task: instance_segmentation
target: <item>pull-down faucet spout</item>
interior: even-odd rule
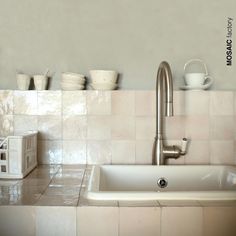
[[[186,144],[187,140],[183,138],[183,146],[182,150],[176,146],[165,146],[164,143],[163,131],[164,121],[164,111],[166,116],[173,116],[173,80],[170,66],[167,62],[163,61],[159,66],[157,74],[156,85],[156,135],[153,147],[152,162],[153,165],[161,165],[165,164],[165,158],[177,158],[181,155],[185,155],[186,151]],[[165,96],[165,102],[164,99],[164,94]],[[165,108],[164,106],[165,103]]]
[[[166,116],[173,116],[173,81],[170,67],[168,63],[166,62],[162,62],[159,67],[157,75],[156,84],[156,111],[157,115],[156,124],[156,134],[163,134],[163,116],[164,110],[163,112],[164,108]],[[165,109],[163,106],[164,102],[164,91],[165,93]]]

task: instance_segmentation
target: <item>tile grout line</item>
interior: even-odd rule
[[[63,96],[64,98],[64,93],[62,90],[61,95],[61,122],[60,120],[61,124],[61,164],[63,164],[64,160],[64,133],[63,124],[64,114],[63,110],[64,102]]]
[[[118,204],[118,236],[120,236],[120,220],[121,216],[120,211],[121,210],[119,205],[119,201]]]
[[[44,194],[47,190],[52,181],[55,176],[59,171],[59,167],[57,170],[53,175],[45,189],[41,194],[40,196],[35,203],[34,206],[39,206],[37,204],[40,200]]]
[[[208,101],[209,99],[208,104],[208,109],[209,125],[209,131],[208,146],[209,155],[208,160],[208,164],[211,164],[211,127],[210,129],[211,125],[211,111],[210,113],[211,105],[211,100],[212,100],[211,96],[211,92],[209,92],[208,97]]]
[[[87,165],[84,170],[83,176],[81,181],[79,193],[77,202],[76,207],[79,207],[80,198],[81,196],[82,186],[84,182],[85,177],[87,170]]]

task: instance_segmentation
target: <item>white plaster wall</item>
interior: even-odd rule
[[[164,59],[171,63],[175,79],[175,87],[177,90],[182,83],[183,65],[188,59],[197,57],[206,61],[211,75],[216,79],[212,89],[236,89],[235,66],[227,67],[225,62],[227,17],[232,17],[236,19],[236,0],[197,0],[166,1],[156,0],[137,1],[133,0],[101,0],[97,1],[87,0],[41,0],[37,1],[31,0],[0,0],[0,89],[16,89],[15,74],[16,69],[32,74],[44,72],[47,67],[53,72],[52,89],[59,88],[60,75],[61,71],[71,71],[78,72],[88,75],[89,69],[100,68],[118,70],[121,74],[121,88],[126,89],[150,89],[154,88],[156,72],[159,63]],[[236,55],[234,46],[234,58]]]

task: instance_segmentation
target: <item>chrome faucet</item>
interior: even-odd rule
[[[152,165],[164,165],[166,159],[170,158],[174,158],[176,159],[182,155],[186,155],[187,143],[187,139],[183,137],[182,144],[182,149],[177,146],[166,146],[164,142],[163,125],[164,127],[164,110],[166,116],[173,116],[173,82],[171,70],[170,66],[167,62],[163,61],[159,66],[157,74],[156,85],[156,135],[153,147],[152,158]],[[164,89],[165,91],[165,109],[164,106]]]

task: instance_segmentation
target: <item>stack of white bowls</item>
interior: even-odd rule
[[[85,76],[80,74],[68,72],[64,73],[62,73],[62,77],[61,86],[62,90],[83,90],[85,87]]]
[[[95,90],[113,90],[117,88],[117,78],[118,74],[116,71],[106,70],[91,70],[90,73],[91,78],[91,82],[90,87]]]

